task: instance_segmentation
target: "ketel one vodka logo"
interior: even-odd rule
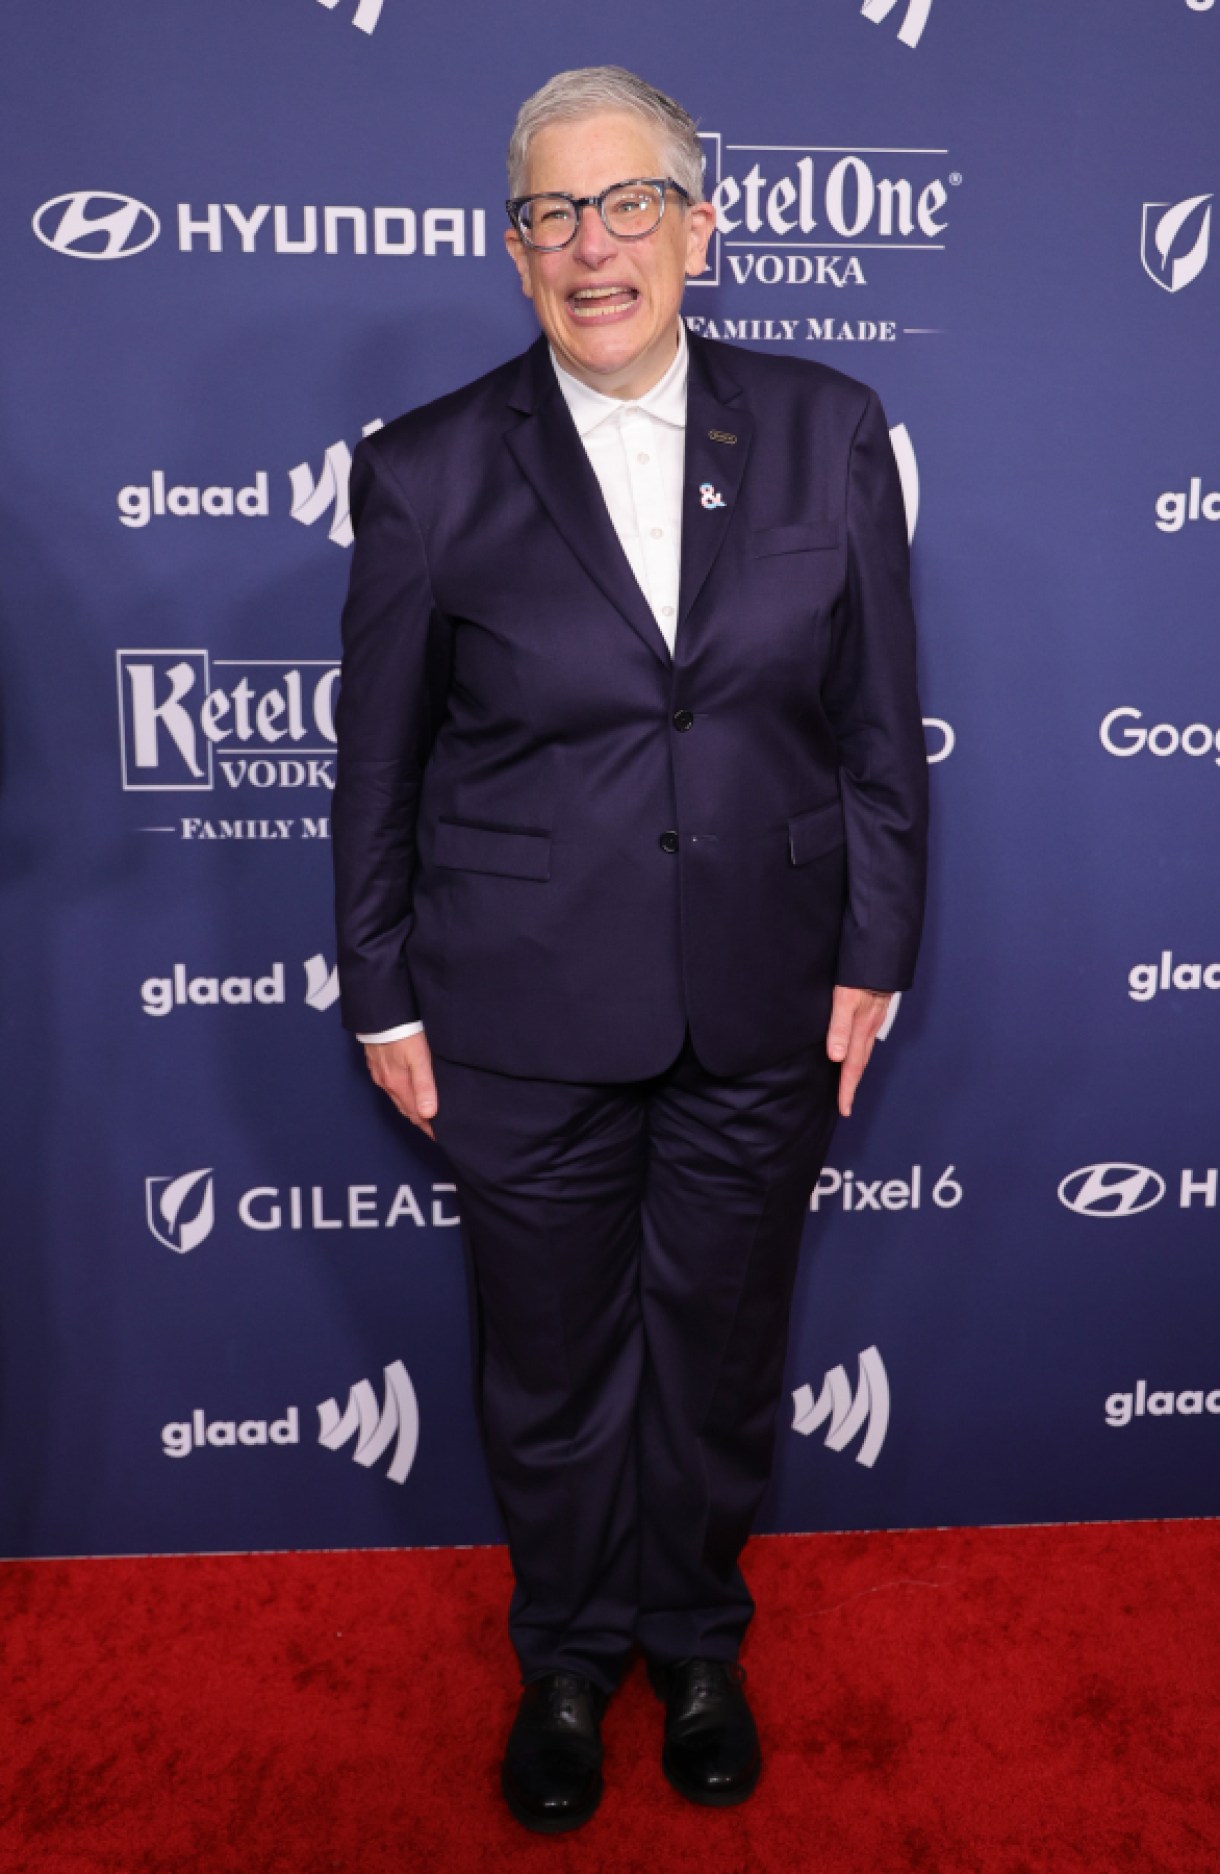
[[[808,1383],[793,1390],[793,1430],[807,1437],[829,1420],[824,1444],[833,1451],[842,1451],[863,1428],[865,1435],[856,1454],[856,1462],[872,1468],[884,1443],[890,1416],[890,1396],[887,1373],[879,1351],[875,1345],[866,1348],[858,1357],[858,1384],[853,1396],[846,1369],[840,1364],[827,1371],[816,1401]]]
[[[691,285],[735,284],[842,287],[867,284],[868,256],[894,249],[942,250],[946,244],[950,190],[961,182],[944,149],[729,143],[719,132],[699,133],[704,155],[704,188],[717,216],[708,270]]]
[[[116,653],[123,789],[132,792],[206,792],[219,785],[230,788],[334,788],[334,709],[340,664],[332,659],[303,660],[212,658],[206,650],[121,650]]]

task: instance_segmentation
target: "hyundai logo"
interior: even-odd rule
[[[130,257],[146,250],[159,236],[161,223],[157,215],[146,204],[120,193],[101,191],[74,191],[51,199],[40,206],[32,218],[33,229],[40,241],[57,252],[79,258],[102,260]]]
[[[1135,1215],[1152,1207],[1160,1201],[1167,1191],[1165,1181],[1158,1173],[1144,1166],[1125,1163],[1103,1163],[1080,1168],[1067,1175],[1058,1186],[1059,1200],[1077,1214],[1094,1217],[1111,1217]]]

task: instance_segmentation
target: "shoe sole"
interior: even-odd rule
[[[542,1817],[520,1805],[511,1792],[502,1774],[501,1782],[502,1794],[511,1813],[516,1821],[531,1832],[546,1834],[558,1834],[575,1830],[588,1822],[596,1811],[602,1798],[604,1786],[600,1776],[592,1799],[582,1808],[557,1817]]]
[[[687,1800],[700,1806],[719,1807],[735,1806],[749,1799],[757,1786],[761,1774],[762,1764],[758,1763],[748,1781],[729,1791],[715,1791],[685,1782],[673,1772],[663,1756],[661,1766],[666,1779],[674,1790]]]

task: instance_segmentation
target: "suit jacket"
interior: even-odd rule
[[[906,528],[898,475],[880,402],[869,388],[821,364],[751,352],[691,335],[678,625],[673,658],[630,569],[540,337],[525,354],[362,440],[352,460],[351,501],[356,536],[346,608],[333,828],[343,1023],[365,1033],[420,1018],[438,1054],[509,1074],[582,1081],[638,1079],[662,1071],[680,1050],[686,1022],[703,1065],[723,1076],[755,1071],[823,1037],[834,983],[900,991],[911,982],[924,905],[927,771],[916,681]],[[724,504],[704,506],[701,485],[710,483]]]

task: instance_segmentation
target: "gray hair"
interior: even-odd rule
[[[703,158],[695,121],[675,100],[620,66],[596,66],[557,73],[521,105],[510,139],[507,160],[510,196],[524,193],[530,143],[538,130],[551,123],[577,120],[605,111],[629,112],[648,121],[660,134],[663,157],[673,178],[695,203],[703,198]]]

